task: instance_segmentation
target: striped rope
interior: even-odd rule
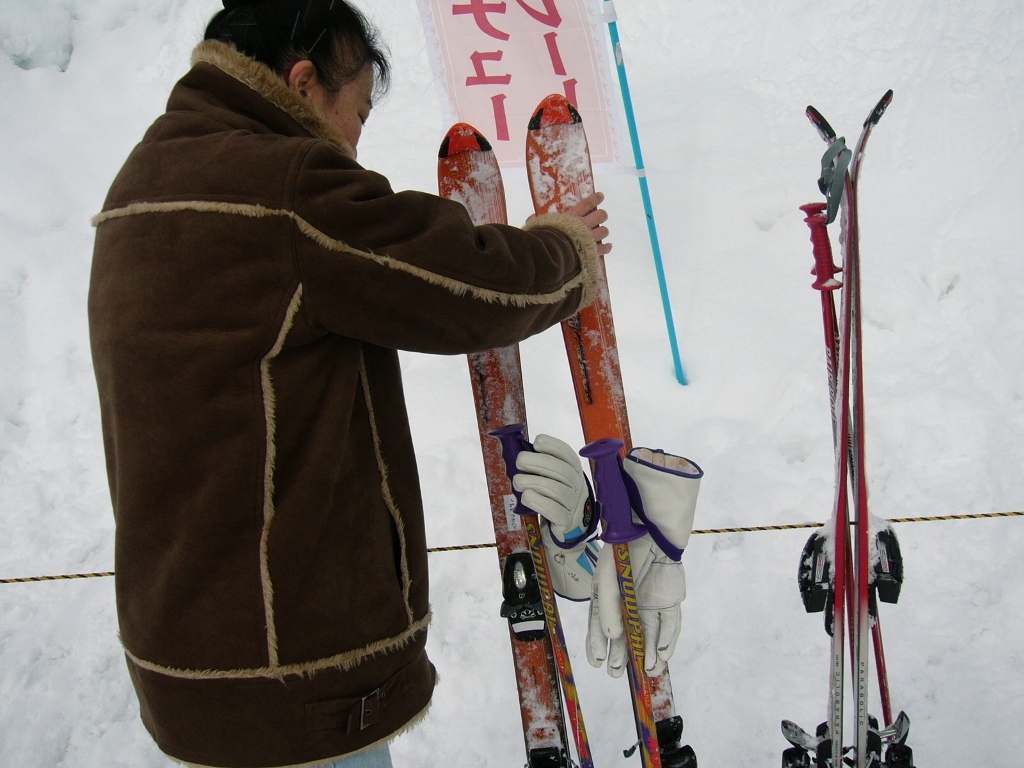
[[[775,531],[792,530],[823,527],[823,523],[815,522],[790,524],[749,527],[722,528],[714,529],[696,529],[692,531],[693,535],[721,534],[730,533],[741,533]]]
[[[1024,517],[1024,511],[978,513],[955,515],[891,518],[887,522],[895,524],[971,520],[1014,517]],[[794,530],[823,527],[824,523],[810,522],[808,523],[711,529],[697,529],[691,532],[695,535],[707,535]],[[87,573],[0,579],[0,584],[34,583],[52,581],[114,577],[114,572]],[[492,542],[479,544],[457,545],[429,548],[428,553],[442,553],[494,548],[498,545]]]
[[[95,573],[70,574],[51,576],[40,576],[5,579],[0,580],[0,584],[30,583],[37,582],[64,580],[85,579],[105,577],[110,577],[114,576],[114,572],[99,572]]]
[[[893,524],[948,521],[1011,517],[1017,517],[1024,516],[1024,511],[977,513],[968,514],[936,516],[908,517],[887,519],[887,522]],[[715,534],[778,531],[814,528],[822,527],[824,523],[814,522],[808,523],[713,529],[694,530],[692,534]],[[855,526],[856,522],[851,520],[850,525]]]
[[[1024,516],[1024,512],[1020,511],[1014,512],[1004,512],[978,513],[963,515],[952,515],[942,516],[920,517],[893,518],[888,522],[893,523],[937,522],[938,521],[961,520]]]
[[[460,545],[430,548],[428,550],[429,553],[436,553],[473,550],[478,549],[483,549],[494,548],[498,545],[492,541],[491,543]]]

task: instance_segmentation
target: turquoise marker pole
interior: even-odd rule
[[[664,311],[676,377],[680,384],[686,386],[687,380],[682,365],[680,356],[659,241],[637,129],[635,117],[617,27],[616,17],[612,0],[604,0],[605,16],[608,27],[631,140],[632,148],[640,186]]]

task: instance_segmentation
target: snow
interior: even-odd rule
[[[676,384],[636,180],[624,174],[599,174],[615,246],[608,267],[634,443],[686,455],[704,468],[698,529],[824,521],[833,495],[832,443],[818,297],[810,287],[811,254],[799,204],[817,199],[816,175],[822,144],[801,113],[811,102],[851,141],[882,92],[894,88],[894,102],[872,137],[860,187],[868,471],[873,513],[883,518],[1024,510],[1020,468],[1024,462],[1024,313],[1020,312],[1024,232],[1024,7],[1016,0],[981,0],[969,4],[873,0],[712,3],[707,0],[620,2],[617,9],[688,385]],[[113,568],[113,537],[85,315],[93,216],[124,157],[158,113],[218,2],[208,0],[5,0],[0,6],[0,525],[0,578],[103,571]],[[898,606],[881,606],[893,701],[911,717],[910,743],[921,766],[1012,766],[1024,751],[1024,664],[1019,639],[1024,633],[1024,519],[1012,518],[897,525],[907,576]],[[778,765],[783,717],[811,730],[824,716],[829,658],[821,617],[804,614],[794,578],[807,530],[693,536],[685,557],[689,585],[682,638],[670,668],[687,738],[703,767]],[[171,765],[144,733],[118,643],[111,578],[0,585],[0,763],[15,768],[155,768]],[[428,646],[442,679],[427,720],[392,747],[396,766],[521,765],[522,740],[493,549],[431,555],[433,622]],[[492,541],[466,360],[405,354],[403,361],[433,546]],[[415,0],[364,1],[395,53],[393,95],[375,111],[360,146],[360,160],[402,188],[435,189],[436,151],[445,130]],[[585,605],[561,606],[597,765],[635,765],[621,756],[634,737],[626,683],[589,668],[584,655]],[[555,329],[522,344],[531,430],[581,442],[560,335]],[[510,221],[524,221],[530,210],[525,177],[506,171]]]

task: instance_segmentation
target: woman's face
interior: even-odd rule
[[[347,83],[335,94],[329,94],[317,83],[315,88],[310,90],[310,97],[315,106],[324,116],[343,136],[354,150],[357,145],[364,125],[369,116],[373,106],[372,99],[374,83],[374,70],[368,65],[362,69],[358,75]]]
[[[353,79],[344,84],[337,93],[330,93],[320,84],[315,68],[310,61],[304,60],[295,64],[289,73],[288,85],[309,100],[312,104],[333,127],[337,129],[354,150],[356,149],[363,127],[372,109],[372,99],[374,84],[374,71],[371,65],[365,66]]]

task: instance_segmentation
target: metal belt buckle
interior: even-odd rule
[[[376,723],[380,712],[380,703],[381,697],[379,688],[362,698],[360,708],[360,731]]]

